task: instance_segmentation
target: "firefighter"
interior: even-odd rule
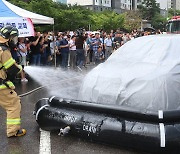
[[[14,91],[15,87],[13,83],[12,82],[17,74],[21,72],[22,68],[18,65],[17,65],[15,61],[12,57],[10,51],[10,49],[15,47],[18,41],[18,30],[15,28],[11,26],[6,26],[0,29],[0,106],[6,110],[7,114],[7,137],[17,136],[16,137],[22,136],[26,134],[26,130],[20,128],[21,121],[20,116],[21,108],[20,99],[16,92]]]

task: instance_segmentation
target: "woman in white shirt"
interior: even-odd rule
[[[19,51],[17,54],[18,58],[20,63],[18,63],[22,66],[23,70],[21,73],[21,82],[27,82],[28,81],[25,77],[24,66],[26,66],[27,62],[26,63],[27,49],[26,44],[24,42],[25,38],[21,37],[20,39],[19,37],[19,43],[18,47]]]
[[[71,38],[71,40],[69,42],[70,58],[70,68],[75,69],[76,67],[76,48],[75,41],[76,37],[73,35]]]

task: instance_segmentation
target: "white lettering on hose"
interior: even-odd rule
[[[97,130],[96,126],[94,126],[90,123],[86,124],[83,124],[83,130],[89,132],[94,133],[94,135],[97,131]]]
[[[48,116],[54,119],[63,119],[64,120],[72,123],[73,121],[73,123],[76,122],[77,119],[78,118],[73,115],[71,115],[67,113],[58,113],[60,114],[56,113],[51,112],[51,114],[50,112]]]
[[[76,122],[77,118],[72,115],[65,115],[64,118],[65,121],[74,122]]]

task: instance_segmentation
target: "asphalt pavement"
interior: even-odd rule
[[[40,135],[41,135],[38,124],[36,122],[35,117],[33,114],[34,107],[37,101],[42,98],[46,98],[52,96],[52,92],[50,93],[47,87],[39,90],[35,92],[21,98],[22,106],[22,127],[27,130],[27,134],[23,137],[19,137],[7,138],[6,135],[6,123],[5,125],[6,118],[6,114],[4,110],[0,107],[0,124],[1,122],[0,129],[0,154],[36,154],[43,153],[40,150]],[[65,136],[63,137],[58,135],[58,132],[54,131],[55,132],[50,132],[50,152],[43,152],[45,154],[49,153],[54,154],[134,154],[145,153],[141,151],[137,151],[133,149],[122,147],[118,147],[111,145],[105,145],[102,143],[95,143],[91,141],[84,140],[83,138],[79,138],[74,136]],[[25,83],[21,83],[17,79],[15,84],[18,95],[23,94],[36,88],[42,86],[28,76],[29,82]],[[77,92],[78,94],[78,89],[81,82],[76,79],[76,81],[72,83],[67,83],[67,89],[71,86],[71,90],[75,90],[74,97]],[[69,97],[71,94],[69,91]],[[78,73],[83,73],[82,71]],[[56,88],[56,93],[58,90]]]

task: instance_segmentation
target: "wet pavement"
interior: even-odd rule
[[[26,129],[27,133],[25,136],[17,138],[18,137],[11,138],[7,138],[5,130],[6,129],[5,120],[6,122],[5,116],[6,116],[5,112],[1,107],[0,110],[0,153],[5,154],[39,154],[40,138],[40,133],[39,128],[35,120],[35,116],[33,114],[34,107],[37,101],[42,98],[46,98],[52,96],[53,90],[49,94],[49,88],[46,87],[37,91],[26,96],[21,98],[22,104],[22,127]],[[106,145],[99,143],[94,143],[90,141],[84,140],[84,139],[72,136],[66,136],[64,137],[58,136],[58,132],[55,131],[50,133],[51,145],[51,153],[54,154],[137,154],[145,152],[135,151],[136,150],[121,147],[117,147],[110,145]],[[71,93],[75,98],[78,93],[78,89],[82,80],[74,79],[73,82],[67,82],[61,83],[67,88],[60,91],[61,95],[66,94],[66,97],[71,97]],[[37,87],[42,86],[36,82],[32,79],[28,77],[29,81],[28,83],[23,83],[16,81],[15,86],[16,84],[16,90],[19,95],[27,92],[32,90]],[[56,90],[54,88],[54,94],[57,94],[57,87]],[[82,74],[87,72],[78,72]],[[60,79],[63,80],[63,78]]]

